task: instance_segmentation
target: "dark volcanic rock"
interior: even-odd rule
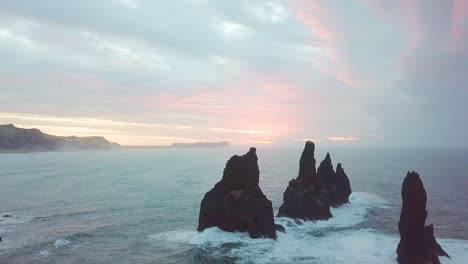
[[[227,163],[223,175],[222,180],[215,185],[213,189],[206,193],[201,203],[199,219],[198,231],[203,231],[204,229],[216,226],[225,231],[232,232],[238,231],[243,232],[248,232],[251,238],[256,238],[263,237],[272,238],[276,238],[276,230],[280,229],[274,222],[272,204],[263,193],[258,185],[259,181],[259,170],[257,162],[256,148],[251,148],[248,153],[242,156],[233,156]]]
[[[340,163],[335,174],[329,152],[321,163],[318,169],[315,168],[316,162],[314,155],[315,146],[313,142],[307,141],[299,163],[299,173],[296,179],[291,180],[284,194],[283,200],[283,204],[279,209],[278,216],[297,218],[304,220],[326,220],[332,217],[330,210],[330,206],[336,207],[348,202],[351,189],[349,180]]]
[[[283,203],[279,209],[278,216],[283,217],[297,218],[304,220],[326,220],[332,217],[330,210],[330,204],[328,192],[323,188],[313,185],[307,185],[296,179],[292,179],[283,195]]]
[[[325,158],[320,164],[320,165],[317,170],[317,176],[320,184],[325,186],[329,188],[335,184],[336,178],[336,174],[333,168],[332,162],[329,153],[328,152]]]
[[[425,221],[427,216],[426,205],[427,198],[425,189],[419,175],[415,172],[408,173],[404,180],[401,193],[403,202],[402,207],[399,224],[398,225],[401,238],[397,250],[397,261],[401,264],[436,264],[440,263],[438,256],[449,256],[436,241],[433,232],[433,225],[425,226]]]
[[[326,220],[332,217],[330,210],[330,204],[329,195],[326,189],[320,183],[315,168],[314,148],[315,149],[314,143],[308,141],[305,145],[302,155],[300,159],[299,174],[297,178],[290,181],[283,197],[283,203],[279,209],[278,216],[283,217],[297,218],[304,220]]]
[[[275,228],[277,232],[279,232],[286,233],[285,229],[282,225],[278,224],[275,224]]]
[[[351,193],[351,188],[349,180],[340,163],[337,166],[337,170],[335,174],[330,155],[331,154],[327,153],[326,157],[321,163],[317,171],[317,176],[320,184],[324,186],[328,192],[331,206],[337,207],[349,202],[349,197]]]
[[[297,177],[297,180],[307,185],[315,184],[319,183],[318,182],[316,171],[316,161],[314,156],[315,146],[313,142],[309,141],[306,142],[306,143],[300,159],[299,166],[299,173]]]
[[[350,196],[352,192],[349,179],[348,178],[342,167],[341,163],[338,163],[335,176],[335,184],[329,187],[330,197],[332,205],[333,206],[339,206],[346,203],[349,203],[349,196]]]

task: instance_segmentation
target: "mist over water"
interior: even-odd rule
[[[213,227],[200,234],[196,232],[200,200],[221,178],[226,161],[234,154],[244,154],[249,148],[191,149],[153,149],[137,150],[0,154],[0,215],[11,214],[9,218],[0,218],[0,236],[4,237],[0,245],[0,263],[254,263],[395,263],[397,245],[399,238],[397,226],[401,207],[401,183],[408,170],[415,170],[420,174],[428,194],[428,224],[433,223],[438,241],[453,259],[441,258],[442,263],[465,263],[468,258],[468,162],[468,150],[444,149],[428,149],[422,150],[329,148],[325,149],[318,145],[315,153],[318,164],[329,150],[334,165],[341,162],[350,179],[353,191],[350,204],[331,211],[335,217],[328,221],[302,223],[283,218],[276,218],[278,222],[286,227],[286,234],[280,233],[276,241],[268,239],[250,239],[247,234],[225,232]],[[299,159],[302,149],[260,148],[256,148],[260,167],[260,187],[273,203],[275,215],[282,202],[283,193],[290,179],[297,177]]]

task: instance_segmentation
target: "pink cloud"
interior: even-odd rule
[[[338,24],[338,19],[333,11],[325,5],[328,2],[292,0],[290,5],[298,21],[308,27],[312,34],[311,45],[320,47],[322,53],[317,63],[318,70],[323,74],[345,85],[345,86],[354,88],[363,83],[359,81],[354,77],[349,68],[347,56],[345,50],[345,40]]]
[[[468,20],[468,2],[464,0],[453,0],[453,5],[452,24],[451,33],[452,41],[451,46],[454,51],[458,51],[464,48],[463,46],[468,44],[467,43],[463,44],[462,41],[465,35],[464,28],[464,24],[463,26],[464,21]]]
[[[304,11],[300,10],[296,10],[295,14],[299,20],[301,22],[309,27],[317,38],[317,39],[327,41],[333,41],[337,39],[336,33],[332,31],[323,24],[319,20],[314,17],[307,15]]]
[[[346,137],[332,136],[331,137],[327,137],[327,140],[332,141],[354,141],[358,139],[358,138],[350,136]]]
[[[357,81],[346,71],[335,71],[325,66],[319,66],[319,70],[324,74],[333,78],[349,87],[356,87],[357,85]]]
[[[262,135],[261,141],[273,141],[278,138],[284,138],[298,129],[302,128],[300,117],[303,113],[307,113],[311,121],[320,117],[314,112],[309,111],[311,103],[316,107],[320,107],[320,100],[315,99],[312,95],[303,92],[293,79],[287,76],[273,76],[257,74],[253,74],[250,78],[227,84],[211,87],[209,92],[204,88],[193,89],[191,93],[183,95],[167,94],[149,97],[124,98],[122,103],[129,104],[143,105],[155,113],[173,116],[190,116],[190,123],[212,128],[213,132],[226,135],[235,139],[250,140],[256,135]]]

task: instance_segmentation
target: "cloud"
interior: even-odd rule
[[[332,141],[354,141],[359,139],[355,137],[343,137],[331,136],[333,137],[328,137],[327,140]]]
[[[270,141],[285,142],[310,136],[327,141],[331,138],[356,138],[356,144],[370,144],[366,135],[379,135],[372,138],[372,144],[390,145],[411,143],[415,145],[457,145],[468,131],[465,113],[467,73],[467,17],[465,1],[398,1],[372,0],[344,1],[263,0],[259,1],[207,1],[193,0],[171,1],[130,0],[108,1],[45,1],[6,1],[0,10],[0,59],[9,63],[0,65],[0,102],[3,112],[21,115],[1,118],[27,125],[41,125],[58,130],[70,127],[81,133],[108,132],[123,142],[138,141],[139,145],[146,140],[152,144],[159,140],[192,140],[229,139],[235,142]],[[329,135],[353,135],[346,137],[333,137]]]

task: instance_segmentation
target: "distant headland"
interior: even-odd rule
[[[170,146],[172,148],[213,148],[224,147],[228,147],[230,146],[229,142],[225,141],[221,141],[223,142],[205,142],[185,143],[175,143]]]
[[[12,124],[8,124],[4,125],[0,125],[0,152],[34,152],[51,151],[74,150],[110,150],[122,147],[119,144],[109,141],[103,137],[95,136],[86,137],[68,136],[69,137],[51,135],[44,133],[38,129],[33,128],[31,129],[18,128]]]
[[[156,148],[160,149],[181,148],[216,148],[229,147],[230,143],[226,141],[215,142],[174,143],[168,146],[123,146],[113,142],[108,141],[105,137],[99,136],[80,137],[74,136],[57,136],[44,133],[40,130],[35,128],[28,129],[16,127],[12,124],[0,125],[0,153],[11,152],[33,152],[56,151],[92,150],[104,150],[127,149],[151,149]]]
[[[143,149],[160,148],[164,149],[177,148],[218,148],[229,147],[230,143],[226,141],[222,141],[220,142],[204,142],[184,143],[173,143],[172,145],[166,146],[125,146],[125,148],[134,149]]]

